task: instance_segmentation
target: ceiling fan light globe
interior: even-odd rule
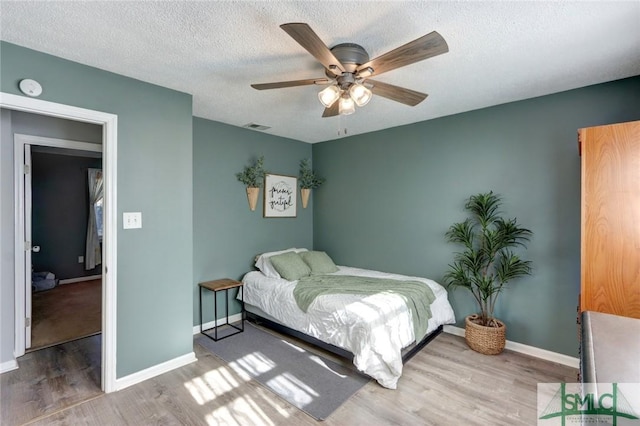
[[[339,114],[344,115],[349,115],[354,113],[355,111],[355,103],[353,99],[351,97],[347,96],[343,96],[340,98],[339,105]]]
[[[349,90],[350,97],[352,98],[359,107],[361,107],[365,105],[371,100],[372,96],[372,92],[368,88],[361,84],[353,84]]]
[[[318,97],[320,102],[327,108],[328,108],[340,98],[341,92],[339,88],[335,84],[327,87],[318,93]]]

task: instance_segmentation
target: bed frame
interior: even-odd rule
[[[331,344],[322,341],[313,337],[270,320],[262,317],[250,311],[245,311],[246,319],[254,323],[268,328],[280,333],[291,336],[318,347],[322,349],[352,361],[354,356],[351,352]],[[443,331],[443,326],[441,325],[426,336],[419,342],[410,346],[402,352],[403,365]]]

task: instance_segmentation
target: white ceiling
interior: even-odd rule
[[[396,1],[374,2],[325,1],[125,2],[115,1],[39,2],[2,0],[0,30],[2,40],[193,95],[193,115],[237,126],[255,123],[272,127],[264,132],[311,143],[339,138],[339,128],[345,128],[350,136],[636,75],[640,75],[640,2],[512,2]],[[260,91],[251,88],[249,84],[323,77],[323,66],[278,26],[290,22],[307,22],[329,47],[346,41],[362,45],[373,58],[435,30],[448,42],[450,52],[380,75],[378,80],[430,94],[427,99],[414,108],[378,96],[351,116],[321,118],[323,108],[316,97],[320,85]]]

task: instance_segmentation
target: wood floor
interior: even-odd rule
[[[84,401],[103,395],[100,384],[101,372],[101,335],[96,335],[28,353],[18,359],[19,369],[0,374],[0,424],[4,426],[17,425],[51,414]]]
[[[74,425],[78,424],[129,425],[307,425],[319,423],[252,380],[239,376],[223,362],[195,343],[194,348],[198,361],[113,394],[101,394],[95,386],[100,371],[86,366],[76,374],[62,372],[68,365],[54,366],[53,361],[58,355],[46,355],[52,360],[34,361],[25,369],[25,361],[20,361],[20,369],[1,375],[2,425],[23,424],[31,419],[35,425]],[[443,333],[406,364],[397,390],[384,389],[372,381],[363,388],[322,423],[328,426],[355,425],[531,425],[536,423],[536,387],[538,382],[575,382],[577,370],[508,351],[498,356],[485,356],[471,351],[460,337]],[[85,388],[87,379],[94,380],[93,390],[87,390],[84,403],[73,402],[79,388]],[[78,358],[99,363],[99,351],[91,353]],[[21,383],[21,377],[31,376],[30,380]],[[28,355],[38,359],[39,351]],[[75,344],[97,336],[66,344]],[[64,404],[70,407],[56,412]]]

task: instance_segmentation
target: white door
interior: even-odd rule
[[[31,144],[24,144],[24,151],[24,223],[25,247],[24,266],[25,286],[25,348],[29,349],[31,346],[32,292],[32,251],[33,247],[32,242],[32,197],[31,150]]]

